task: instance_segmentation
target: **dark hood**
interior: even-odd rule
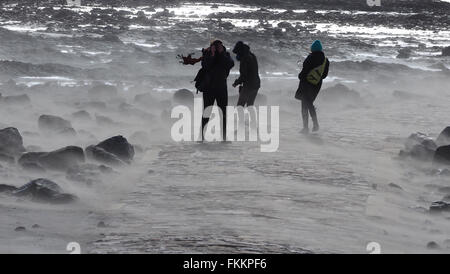
[[[242,42],[243,41],[238,41],[240,42],[237,42],[233,50],[233,53],[237,54],[241,56],[247,55],[250,51],[250,47]]]

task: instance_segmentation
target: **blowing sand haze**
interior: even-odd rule
[[[168,253],[172,254],[315,253],[450,253],[450,4],[444,1],[380,1],[381,5],[369,5],[367,1],[277,1],[146,1],[142,0],[30,1],[0,1],[0,210],[0,253]],[[225,114],[239,105],[239,110],[227,119]],[[189,121],[183,121],[179,111],[189,114]],[[188,260],[191,269],[197,262]]]

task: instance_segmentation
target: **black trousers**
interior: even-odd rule
[[[214,102],[216,102],[218,107],[221,109],[222,115],[222,128],[223,140],[227,139],[226,138],[226,108],[228,104],[228,94],[227,90],[223,90],[221,91],[220,91],[203,92],[203,104],[204,108],[203,111],[204,111],[209,107],[214,105]],[[204,129],[210,118],[208,114],[208,117],[203,117],[202,120],[202,139],[204,139],[203,137]]]
[[[308,128],[309,116],[308,114],[310,114],[313,121],[314,126],[317,127],[318,125],[318,121],[315,107],[312,100],[311,100],[305,96],[305,97],[302,98],[302,110],[303,126],[304,128]]]
[[[237,105],[240,106],[245,107],[245,105],[250,106],[254,105],[255,100],[258,92],[258,89],[251,89],[242,87],[240,90],[239,97]]]

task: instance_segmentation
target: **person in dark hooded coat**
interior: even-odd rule
[[[217,106],[221,109],[223,126],[222,128],[223,140],[226,140],[226,108],[228,104],[227,79],[230,71],[234,65],[234,62],[220,40],[215,40],[210,46],[210,47],[204,50],[201,62],[202,67],[205,71],[205,74],[203,86],[203,100],[204,110],[209,107],[214,105],[214,102],[217,102]],[[202,140],[204,128],[209,121],[209,117],[202,117]]]
[[[236,44],[232,52],[236,54],[236,58],[240,63],[240,77],[233,82],[233,87],[240,85],[243,87],[239,90],[239,97],[237,105],[244,107],[245,105],[249,106],[253,105],[260,87],[260,79],[258,69],[258,64],[256,56],[250,51],[250,47],[239,40]]]
[[[326,58],[320,41],[316,40],[311,47],[311,52],[305,60],[303,64],[303,68],[298,77],[300,81],[296,97],[302,101],[302,105],[303,133],[308,133],[309,131],[308,125],[309,119],[309,115],[310,113],[313,123],[313,131],[319,131],[319,126],[315,106],[313,104],[321,88],[323,79],[325,79],[328,75],[330,61]],[[313,84],[308,78],[309,78],[313,70],[319,70],[318,82]]]

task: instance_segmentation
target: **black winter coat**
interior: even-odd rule
[[[324,72],[322,76],[322,80],[316,86],[310,83],[305,79],[311,70],[323,64],[325,56],[323,52],[318,51],[310,54],[305,60],[303,64],[303,68],[298,77],[300,81],[299,87],[301,94],[301,96],[312,102],[315,100],[321,88],[323,80],[328,76],[330,62],[327,60]]]
[[[209,51],[205,51],[203,55],[202,63],[202,67],[205,71],[205,76],[207,79],[207,87],[204,88],[204,92],[227,92],[227,78],[231,69],[234,65],[234,61],[232,60],[229,53],[225,51],[220,54],[216,53],[214,58]]]
[[[238,85],[243,84],[244,89],[248,90],[251,89],[260,89],[260,79],[259,75],[257,58],[254,54],[250,52],[245,52],[240,57],[240,77],[233,84]]]

